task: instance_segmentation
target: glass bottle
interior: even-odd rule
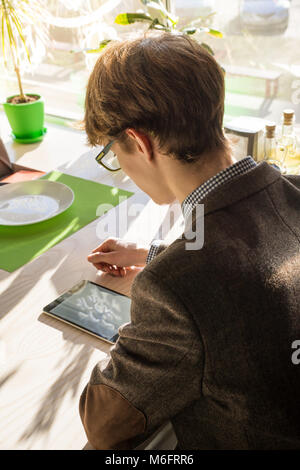
[[[294,130],[294,122],[295,114],[293,109],[287,109],[283,111],[282,120],[282,129],[281,136],[278,141],[278,144],[286,149],[285,165],[290,173],[293,169],[293,168],[298,166],[299,162],[297,161],[296,148],[296,136]]]
[[[269,122],[265,127],[265,135],[264,156],[264,160],[269,164],[273,166],[280,171],[283,172],[285,171],[284,160],[285,162],[286,151],[285,147],[280,146],[277,142],[276,135],[276,124],[273,122]]]

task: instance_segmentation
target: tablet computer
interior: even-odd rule
[[[44,307],[43,311],[47,314],[59,319],[112,344],[116,342],[118,338],[118,330],[120,326],[130,321],[130,310],[131,300],[126,296],[94,283],[90,281],[84,280],[79,283],[56,299],[48,305]]]

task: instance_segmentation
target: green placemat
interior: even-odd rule
[[[97,209],[100,204],[110,204],[116,207],[119,203],[119,197],[126,198],[130,197],[134,193],[80,178],[61,173],[56,170],[40,178],[53,181],[57,181],[65,184],[73,190],[75,196],[73,204],[64,212],[48,220],[34,224],[22,226],[11,227],[0,225],[0,269],[12,272],[38,256],[91,222],[101,215],[96,213]]]

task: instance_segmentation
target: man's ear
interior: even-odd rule
[[[131,142],[135,144],[139,152],[143,153],[146,157],[147,159],[151,160],[153,157],[153,147],[152,140],[145,134],[133,128],[129,128],[125,131],[127,135],[131,140]]]

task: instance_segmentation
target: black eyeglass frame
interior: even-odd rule
[[[112,146],[116,141],[116,139],[115,139],[111,141],[100,151],[100,152],[95,158],[95,160],[107,170],[111,172],[113,172],[121,170],[121,167],[116,169],[113,169],[106,166],[105,163],[102,162],[102,159],[107,155],[110,150]]]

